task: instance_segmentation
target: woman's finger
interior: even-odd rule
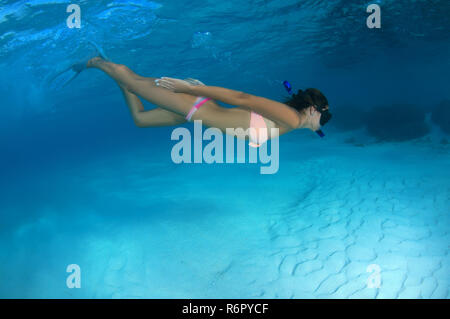
[[[171,86],[169,87],[173,86],[173,84],[167,81],[163,80],[160,80],[157,82],[156,83],[157,86],[167,87]]]
[[[173,81],[169,78],[165,77],[160,77],[162,78],[157,78],[154,80],[156,84],[157,83],[168,82]]]
[[[174,90],[174,87],[170,85],[166,84],[161,84],[158,86],[165,88],[165,89]]]
[[[172,89],[175,87],[170,83],[161,83],[160,86],[162,86],[168,89]]]
[[[173,90],[173,88],[169,86],[163,85],[159,86],[161,87],[169,90]]]
[[[173,78],[165,77],[161,77],[161,81],[173,83],[174,81],[174,79]]]
[[[174,81],[166,79],[162,79],[158,82],[163,83],[172,83],[173,85]]]

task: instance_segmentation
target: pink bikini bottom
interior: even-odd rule
[[[252,111],[250,119],[250,135],[249,133],[250,140],[249,145],[252,147],[259,147],[268,140],[267,127],[266,123],[263,117],[259,114]],[[193,115],[204,103],[212,99],[210,98],[202,97],[198,97],[195,102],[193,106],[187,115],[185,119],[190,122]]]

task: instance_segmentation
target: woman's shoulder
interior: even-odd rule
[[[285,126],[277,122],[267,118],[263,116],[264,120],[266,123],[267,127],[270,131],[271,128],[277,128],[279,131],[279,135],[285,134],[286,133],[292,130],[292,129]]]

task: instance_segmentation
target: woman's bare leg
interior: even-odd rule
[[[143,105],[138,96],[119,85],[120,88],[123,94],[136,126],[141,127],[147,127],[170,126],[179,125],[184,123],[187,121],[183,116],[159,107],[151,110],[145,111]]]
[[[119,85],[121,87],[134,94],[142,97],[151,103],[183,116],[187,114],[196,98],[197,97],[187,94],[175,93],[163,88],[157,87],[153,81],[157,78],[149,77],[143,77],[138,75],[124,65],[116,64],[97,57],[92,59],[88,63],[88,68],[96,68],[102,70],[115,80]]]
[[[197,97],[192,95],[181,93],[175,93],[169,90],[156,86],[154,82],[156,78],[152,77],[143,77],[135,73],[124,65],[116,64],[105,60],[99,57],[90,60],[87,65],[88,68],[96,68],[103,71],[115,80],[120,86],[128,91],[145,99],[151,103],[156,105],[168,111],[174,112],[184,118],[188,114],[194,103]],[[205,105],[196,112],[192,118],[194,120],[200,119],[205,126],[218,128],[225,132],[226,128],[240,128],[247,129],[249,124],[250,112],[241,108],[223,108],[209,100]]]

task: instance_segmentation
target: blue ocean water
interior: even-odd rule
[[[448,1],[264,0],[240,1],[78,1],[81,11],[81,28],[67,27],[69,1],[22,0],[14,1],[0,0],[0,298],[448,298],[450,285],[449,229],[450,225],[450,101],[448,80],[450,73],[450,5]],[[220,86],[280,101],[286,97],[282,82],[289,79],[295,89],[318,88],[328,97],[333,118],[324,128],[327,137],[321,139],[309,130],[299,130],[279,137],[279,168],[276,174],[260,175],[261,163],[207,164],[175,164],[171,157],[173,127],[136,128],[116,82],[98,70],[87,70],[66,87],[62,85],[71,72],[49,83],[50,76],[92,53],[88,40],[100,44],[114,62],[127,65],[138,74],[151,77],[196,78],[208,85]],[[377,3],[381,10],[381,28],[367,28],[368,4]],[[70,288],[68,265],[79,265],[80,288]],[[147,110],[155,106],[144,101]],[[192,123],[184,126],[193,132]]]

